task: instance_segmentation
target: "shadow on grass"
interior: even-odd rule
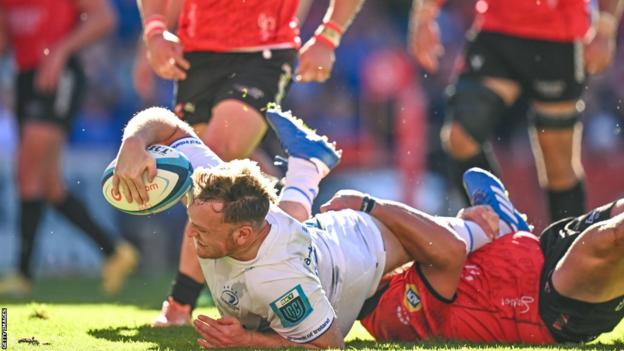
[[[192,327],[155,328],[148,325],[133,327],[121,327],[89,330],[88,334],[94,337],[114,342],[147,342],[157,344],[147,349],[152,350],[179,350],[200,349],[196,342],[198,336]],[[573,350],[591,350],[608,351],[624,349],[624,343],[608,344],[563,344],[539,346],[517,344],[513,345],[497,344],[471,344],[455,342],[430,341],[419,343],[381,343],[369,340],[357,340],[346,342],[346,349],[371,350],[446,350],[451,349],[478,350],[487,349],[510,350],[534,349]]]
[[[416,343],[389,343],[391,342],[381,343],[370,340],[361,340],[357,339],[346,343],[347,349],[378,350],[446,350],[450,349],[477,350],[482,349],[515,350],[528,349],[526,350],[542,349],[565,350],[596,350],[603,351],[624,350],[624,343],[620,342],[613,344],[565,344],[545,345],[535,346],[537,345],[514,344],[476,344],[456,342],[431,341]]]
[[[133,327],[114,327],[88,330],[88,334],[96,338],[110,341],[127,343],[132,342],[145,342],[157,344],[148,348],[148,350],[181,350],[200,349],[196,342],[198,337],[194,329],[190,326],[180,327],[157,328],[149,325],[144,325]]]

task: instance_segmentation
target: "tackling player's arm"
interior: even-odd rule
[[[401,203],[388,200],[377,199],[372,209],[369,213],[390,229],[399,240],[405,249],[415,261],[421,264],[421,269],[428,281],[437,293],[448,299],[452,299],[458,286],[460,274],[464,264],[467,252],[465,243],[456,233],[446,226],[436,221],[435,217]],[[339,192],[327,203],[321,206],[321,211],[347,209],[362,210],[363,199],[365,194],[353,191]]]
[[[325,81],[330,77],[332,68],[335,60],[335,50],[339,45],[342,37],[359,11],[364,1],[362,0],[331,0],[322,24],[318,27],[313,38],[307,41],[299,51],[299,64],[295,77],[296,80],[305,82],[312,81]]]
[[[70,57],[84,47],[101,38],[112,31],[116,25],[116,17],[114,12],[107,0],[79,0],[77,3],[78,8],[81,12],[80,21],[76,28],[60,41],[54,45],[44,57],[38,68],[35,83],[38,89],[45,92],[51,92],[56,89],[60,75]]]
[[[146,150],[147,146],[154,144],[163,144],[168,145],[180,138],[191,136],[196,138],[197,136],[189,125],[175,116],[172,112],[167,109],[158,107],[152,107],[140,112],[131,119],[125,129],[121,146],[117,156],[117,162],[113,179],[113,192],[118,194],[120,190],[129,202],[136,201],[143,203],[148,201],[144,178],[144,174],[147,173],[147,180],[152,181],[156,174],[156,168],[155,161]]]

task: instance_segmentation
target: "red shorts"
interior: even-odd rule
[[[499,239],[470,255],[465,264],[455,298],[451,300],[445,299],[437,294],[422,274],[417,263],[404,272],[393,277],[374,310],[361,321],[364,326],[377,340],[413,341],[431,339],[441,339],[472,342],[551,344],[554,340],[540,317],[538,303],[540,277],[544,261],[538,239],[530,233],[519,232]]]

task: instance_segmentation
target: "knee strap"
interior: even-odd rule
[[[578,111],[556,115],[554,114],[547,114],[533,110],[532,111],[530,116],[530,120],[534,127],[538,129],[559,130],[569,129],[573,129],[580,120],[581,113]]]
[[[502,98],[491,90],[478,81],[465,78],[460,78],[450,95],[447,113],[447,122],[452,121],[457,121],[474,140],[481,144],[488,140],[494,131],[506,107]]]

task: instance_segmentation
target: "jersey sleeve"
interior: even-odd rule
[[[271,329],[290,341],[298,343],[307,343],[317,338],[327,331],[335,318],[335,313],[317,277],[303,274],[298,276],[293,276],[276,280],[269,280],[253,284],[254,288],[253,292],[255,301],[258,306],[265,310]]]
[[[194,170],[201,167],[208,168],[212,168],[224,162],[207,146],[199,139],[192,136],[187,136],[179,139],[172,143],[171,147],[184,154],[189,160]]]

